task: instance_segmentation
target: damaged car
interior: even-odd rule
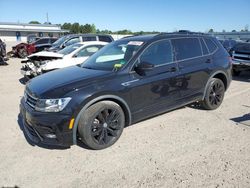
[[[53,70],[62,68],[83,63],[86,59],[92,55],[108,43],[104,42],[96,41],[91,41],[87,42],[82,42],[71,45],[57,52],[52,52],[44,51],[33,54],[29,56],[24,60],[21,62],[25,64],[23,66],[21,69],[21,73],[24,77],[29,78],[35,77],[36,76]]]
[[[240,43],[236,44],[232,50],[232,55],[231,53],[233,65],[232,71],[234,76],[239,76],[240,73],[245,70],[250,70],[250,43],[248,42],[243,42],[245,43]]]
[[[8,56],[15,56],[20,58],[24,58],[31,54],[42,51],[51,47],[53,43],[58,39],[56,38],[44,37],[46,38],[41,38],[32,43],[28,44],[29,43],[21,43],[17,45],[12,47],[12,51],[7,53],[10,55]]]

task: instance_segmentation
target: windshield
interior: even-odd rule
[[[66,55],[71,53],[83,45],[84,44],[75,44],[68,46],[63,49],[57,52],[60,54]]]
[[[128,63],[131,58],[135,55],[139,48],[143,45],[143,41],[131,41],[123,40],[121,41],[117,41],[110,44],[104,47],[92,56],[80,66],[84,68],[85,68],[101,70],[106,70],[110,71],[115,70],[122,67],[123,66],[127,63]]]
[[[53,43],[52,46],[61,46],[61,44],[65,41],[66,37],[67,36],[64,36],[60,38]]]

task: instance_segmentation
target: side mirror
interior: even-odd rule
[[[150,63],[146,62],[142,62],[138,64],[134,69],[138,74],[144,76],[146,72],[152,70],[154,67],[154,65]]]
[[[59,47],[62,49],[66,47],[66,44],[64,43]]]

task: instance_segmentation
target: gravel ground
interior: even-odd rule
[[[206,111],[190,107],[185,107],[136,124],[125,129],[121,137],[117,143],[108,149],[97,151],[88,150],[78,146],[73,146],[67,149],[38,147],[28,143],[18,123],[19,103],[25,86],[18,80],[22,77],[20,73],[20,59],[12,59],[8,61],[9,65],[0,67],[0,118],[2,122],[0,126],[0,186],[39,187],[165,187],[250,187],[250,86],[250,76],[249,72],[233,81],[226,95],[222,106],[214,111]]]

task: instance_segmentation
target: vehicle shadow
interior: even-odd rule
[[[26,85],[26,84],[29,80],[27,78],[23,77],[19,79],[19,82],[24,85]]]
[[[0,66],[5,66],[9,65],[5,60],[4,62],[0,62]]]
[[[233,76],[233,80],[238,81],[246,82],[250,82],[250,71],[245,71],[241,72],[242,73],[238,76]]]
[[[71,148],[69,147],[55,146],[47,145],[40,143],[35,143],[31,140],[30,139],[27,134],[26,134],[24,130],[24,126],[22,120],[22,115],[19,113],[18,117],[17,122],[19,126],[19,127],[23,133],[26,140],[31,146],[37,146],[45,149],[56,150],[63,150]]]
[[[245,114],[242,116],[230,119],[231,120],[237,123],[239,123],[243,125],[250,126],[250,113],[246,114]]]
[[[206,108],[205,110],[199,102],[195,102],[187,105],[186,106],[186,107],[199,110],[203,110],[206,111]]]

